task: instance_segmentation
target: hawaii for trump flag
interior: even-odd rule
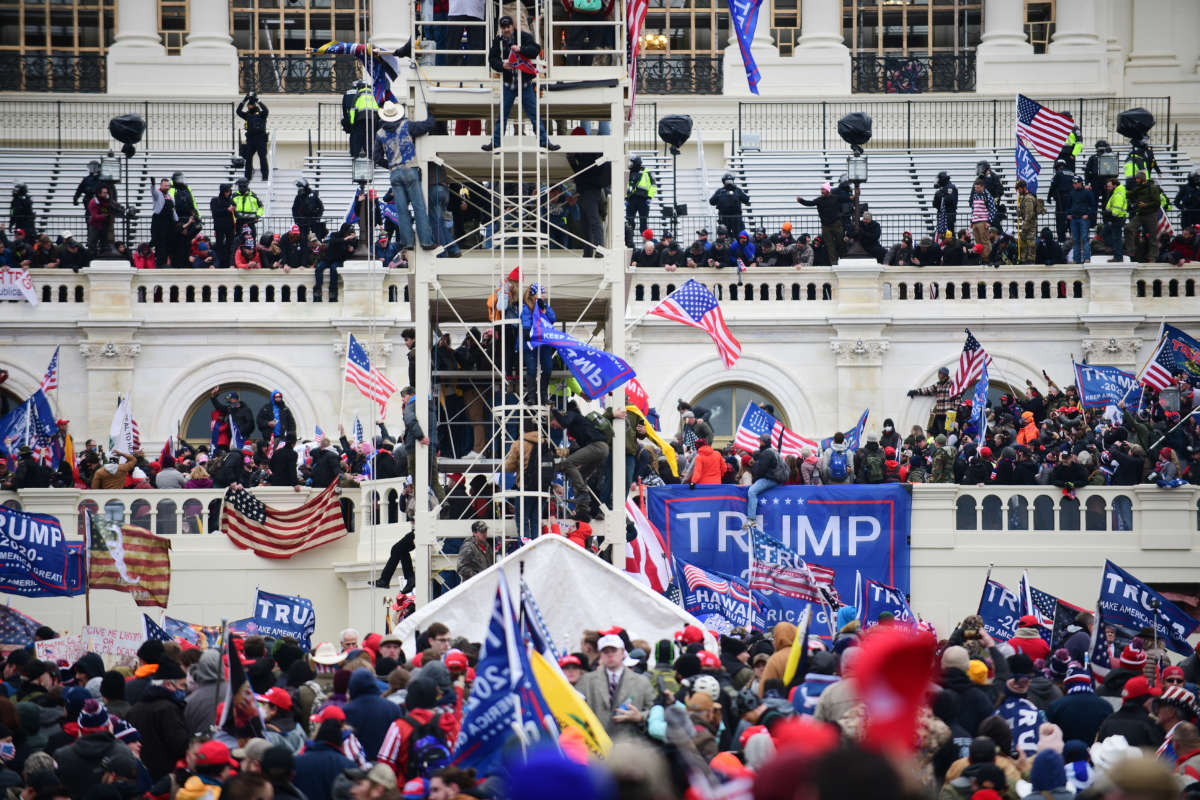
[[[681,592],[681,606],[702,621],[705,625],[726,633],[736,627],[759,628],[755,619],[755,610],[757,606],[746,583],[735,578],[708,571],[700,567],[675,559],[675,568],[678,586]]]
[[[170,540],[133,525],[123,525],[103,516],[85,511],[88,535],[87,560],[88,590],[106,589],[133,594],[134,603],[140,607],[153,606],[167,608],[170,585]]]
[[[267,506],[245,489],[228,488],[222,505],[221,528],[234,544],[264,558],[283,559],[334,541],[346,535],[347,531],[342,517],[336,480],[330,486],[303,504],[294,508],[283,510]]]

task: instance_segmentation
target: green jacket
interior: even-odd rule
[[[955,456],[953,448],[947,445],[938,449],[932,460],[932,470],[930,482],[935,483],[954,483],[954,460]]]
[[[1127,191],[1128,205],[1132,210],[1132,215],[1137,216],[1156,212],[1160,205],[1160,189],[1152,179],[1147,179],[1145,183],[1139,184],[1135,182],[1134,186]]]

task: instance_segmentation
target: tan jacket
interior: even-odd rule
[[[124,488],[128,474],[133,470],[136,460],[131,456],[125,455],[125,462],[117,466],[115,473],[110,473],[104,464],[97,468],[93,475],[91,488],[103,490],[118,490]]]
[[[778,622],[773,629],[773,642],[775,650],[768,660],[761,678],[758,692],[760,697],[763,695],[763,687],[768,680],[773,679],[783,680],[790,649],[796,637],[796,627],[790,622]]]
[[[521,468],[522,464],[527,468],[536,451],[536,444],[538,435],[536,431],[527,431],[520,440],[514,440],[505,458],[503,468],[505,472],[516,472],[516,484],[518,488],[524,488],[524,472]],[[522,457],[521,449],[525,450]]]

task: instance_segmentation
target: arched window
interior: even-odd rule
[[[6,387],[0,385],[0,417],[5,416],[24,402],[24,398],[19,397],[17,394],[11,391]]]
[[[692,405],[703,407],[711,412],[708,422],[713,430],[715,440],[714,445],[723,446],[732,440],[738,424],[747,406],[751,403],[773,406],[774,410],[773,415],[786,426],[790,427],[786,416],[774,398],[747,384],[730,383],[716,386],[707,390],[692,401]]]
[[[180,435],[189,441],[202,443],[211,440],[211,415],[214,409],[207,392],[191,404],[180,425],[181,430]],[[235,384],[221,384],[218,398],[225,405],[227,392],[236,391],[239,395],[240,401],[249,408],[254,416],[269,401],[269,390],[247,383],[237,383]]]

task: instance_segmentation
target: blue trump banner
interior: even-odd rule
[[[290,637],[296,640],[306,650],[311,649],[311,638],[315,630],[315,612],[312,602],[305,598],[272,593],[258,589],[253,620],[257,634],[272,636],[277,638]]]
[[[1141,387],[1136,375],[1115,367],[1073,363],[1080,400],[1084,407],[1105,407],[1109,405],[1117,405],[1123,401],[1131,407],[1139,404],[1141,400]]]
[[[0,592],[31,597],[76,596],[84,592],[82,543],[67,543],[57,518],[51,516],[27,513],[0,506]]]
[[[1040,172],[1040,165],[1024,144],[1020,137],[1017,137],[1015,154],[1016,158],[1017,177],[1026,181],[1028,192],[1036,197]]]
[[[530,347],[541,346],[551,346],[557,350],[561,359],[580,385],[583,393],[588,399],[596,399],[613,391],[634,377],[636,373],[625,361],[614,355],[587,345],[574,337],[555,328],[540,311],[535,318],[529,341]]]
[[[980,377],[976,384],[972,405],[972,410],[967,430],[975,435],[978,440],[982,440],[986,434],[987,421],[986,410],[990,383],[986,361],[982,367]]]
[[[474,768],[478,774],[487,776],[497,771],[503,751],[510,740],[518,740],[525,746],[541,743],[556,746],[558,733],[557,725],[532,671],[526,644],[520,630],[506,580],[501,574],[488,630],[476,669],[477,678],[463,710],[462,725],[455,747],[453,765],[463,768]]]
[[[919,621],[909,606],[905,594],[898,589],[868,578],[864,582],[864,595],[861,601],[861,618],[866,628],[876,624],[879,616],[884,613],[890,613],[897,622],[916,624]]]
[[[749,88],[753,94],[758,95],[758,84],[761,76],[752,53],[752,43],[756,29],[759,11],[763,0],[728,0],[731,25],[736,35],[745,67]]]
[[[1015,635],[1018,621],[1021,615],[1019,598],[1016,593],[989,577],[985,582],[977,614],[983,619],[985,630],[997,641],[1006,641]]]
[[[1132,631],[1131,636],[1145,626],[1157,630],[1157,637],[1164,646],[1180,654],[1191,655],[1195,650],[1186,639],[1200,623],[1143,582],[1110,561],[1106,561],[1097,606],[1100,616],[1097,622],[1097,631],[1107,626],[1115,626]]]
[[[909,581],[911,495],[904,485],[869,485],[823,486],[789,485],[777,487],[759,496],[759,527],[782,548],[802,557],[818,583],[842,597],[853,597],[856,571],[907,593]],[[728,485],[669,486],[651,487],[647,493],[648,518],[662,533],[672,557],[702,569],[746,582],[751,579],[749,531],[744,530],[746,488]],[[757,616],[762,627],[769,628],[779,621],[795,622],[810,601],[766,591],[755,591],[754,598],[760,605]],[[828,623],[820,605],[813,609],[814,619],[821,627]]]

